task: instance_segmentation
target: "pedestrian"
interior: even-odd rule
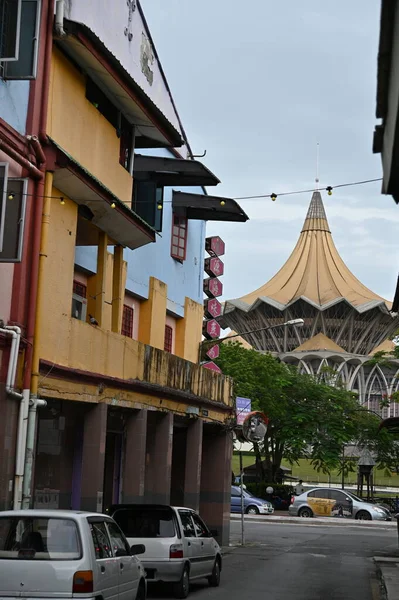
[[[304,488],[302,480],[299,480],[298,484],[295,487],[295,494],[298,496],[305,492],[305,488]]]

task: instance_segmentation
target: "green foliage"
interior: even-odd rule
[[[245,349],[238,343],[221,345],[221,351],[218,363],[224,373],[234,378],[234,395],[252,399],[252,408],[264,412],[269,418],[268,430],[263,443],[254,444],[256,460],[261,481],[276,481],[276,476],[281,464],[283,457],[291,464],[297,463],[300,458],[307,457],[318,472],[329,473],[332,469],[341,467],[342,445],[349,443],[357,443],[374,451],[381,465],[388,467],[392,466],[392,438],[386,437],[386,431],[378,431],[380,419],[359,406],[356,395],[340,387],[335,387],[308,375],[300,374],[297,369],[279,361],[271,355]]]

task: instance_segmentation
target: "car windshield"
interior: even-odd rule
[[[76,560],[82,557],[78,531],[76,523],[70,519],[35,517],[0,517],[0,559],[43,560]]]
[[[146,507],[133,507],[131,508],[125,508],[117,509],[113,516],[114,519],[118,524],[126,536],[132,538],[166,538],[175,536],[175,522],[173,510],[168,507],[144,508]]]

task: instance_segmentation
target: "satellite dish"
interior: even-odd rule
[[[245,419],[242,426],[242,432],[243,436],[247,441],[254,442],[258,442],[263,441],[267,431],[268,418],[262,412],[255,411],[248,414]]]

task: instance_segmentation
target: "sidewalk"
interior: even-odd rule
[[[286,513],[279,512],[279,514],[274,513],[273,515],[245,515],[245,522],[250,522],[266,524],[278,524],[276,523],[287,524],[316,525],[325,525],[353,527],[366,527],[390,529],[398,527],[396,521],[367,521],[344,518],[330,517],[314,517],[310,518],[294,517],[290,516]],[[233,521],[241,521],[241,514],[231,514],[229,518]]]
[[[397,600],[399,597],[399,549],[397,557],[374,557],[374,558],[381,581],[383,590],[383,598],[387,600]]]

